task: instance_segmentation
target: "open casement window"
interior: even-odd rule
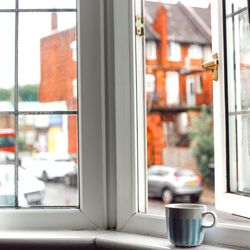
[[[117,225],[117,230],[146,234],[166,236],[165,216],[147,214],[147,194],[145,144],[145,123],[146,118],[144,89],[143,84],[145,72],[143,55],[144,39],[135,34],[135,15],[143,15],[143,0],[122,0],[113,2],[114,16],[115,80],[116,132],[116,145]],[[246,216],[249,209],[248,186],[247,176],[248,152],[248,113],[247,109],[248,99],[245,81],[247,77],[247,53],[239,51],[248,49],[244,42],[248,33],[240,29],[246,29],[246,5],[240,6],[238,1],[227,1],[220,0],[211,2],[213,49],[213,53],[218,53],[219,63],[219,79],[213,83],[214,97],[215,162],[216,191],[216,208],[231,213]],[[218,224],[215,229],[206,231],[205,242],[224,244],[235,246],[250,246],[249,235],[249,230],[246,226],[242,227],[235,221],[228,223]],[[234,30],[232,26],[232,16],[229,12],[233,4],[235,5]],[[234,102],[238,102],[236,111]],[[222,13],[227,9],[228,14]]]
[[[250,170],[249,166],[250,148],[250,116],[249,79],[250,74],[249,67],[249,54],[250,52],[249,47],[250,29],[247,4],[247,1],[224,1],[222,2],[223,20],[219,20],[218,30],[218,34],[225,34],[219,37],[214,36],[213,45],[213,52],[219,51],[219,81],[214,83],[215,143],[215,162],[216,192],[216,207],[221,210],[229,212],[238,215],[250,218],[250,213],[249,209],[250,203]],[[222,7],[220,2],[219,7]]]
[[[1,230],[16,229],[36,229],[43,230],[48,229],[68,230],[105,228],[105,191],[103,178],[104,156],[104,129],[103,114],[104,99],[102,87],[104,79],[102,74],[103,52],[103,6],[102,1],[85,0],[81,1],[39,1],[15,0],[0,2],[0,27],[5,35],[1,49],[1,65],[2,71],[0,80],[2,89],[11,91],[10,98],[6,101],[0,100],[0,109],[1,129],[1,138],[0,142],[1,152],[1,171],[0,210]],[[71,205],[55,201],[59,196],[65,192],[65,186],[54,190],[55,196],[48,204],[44,201],[34,204],[39,194],[35,193],[27,196],[24,190],[24,185],[29,192],[37,188],[47,188],[47,179],[57,177],[49,174],[37,177],[44,178],[44,183],[34,177],[36,173],[35,168],[39,165],[45,167],[53,174],[57,164],[63,172],[62,161],[66,164],[73,163],[73,159],[53,158],[53,169],[48,153],[56,152],[61,153],[76,151],[77,175],[78,181],[76,199]],[[29,83],[36,83],[39,88],[39,98],[35,101],[31,93],[24,95],[20,92]],[[72,140],[73,149],[67,145]],[[26,156],[27,161],[23,158],[19,162],[21,156]]]

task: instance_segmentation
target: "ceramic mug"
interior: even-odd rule
[[[166,218],[167,226],[168,238],[172,244],[176,246],[183,247],[191,247],[200,245],[204,239],[204,235],[205,229],[214,227],[217,221],[217,217],[215,213],[211,211],[207,211],[207,206],[200,204],[188,204],[182,203],[184,204],[169,204],[165,206],[166,212]],[[205,222],[205,215],[211,215],[213,220],[208,226]]]

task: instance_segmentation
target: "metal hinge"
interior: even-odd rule
[[[145,32],[144,27],[144,17],[142,16],[136,16],[135,19],[136,35],[140,36],[144,36]]]

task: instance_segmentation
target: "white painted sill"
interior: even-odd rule
[[[167,239],[148,236],[144,236],[140,235],[117,232],[113,231],[21,231],[0,231],[0,249],[2,244],[8,245],[9,244],[18,244],[35,245],[39,242],[39,245],[59,245],[78,246],[82,246],[82,249],[89,249],[90,246],[94,247],[98,249],[117,249],[150,250],[161,250],[180,249],[173,246]],[[239,250],[239,248],[232,248],[217,246],[212,246],[203,244],[198,247],[195,247],[195,250],[222,250],[235,249]]]

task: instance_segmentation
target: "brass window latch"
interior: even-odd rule
[[[202,68],[205,70],[211,70],[212,72],[212,78],[214,81],[218,81],[218,64],[219,66],[218,54],[216,53],[212,55],[213,59],[212,61],[209,61],[202,64]]]
[[[145,32],[144,21],[144,17],[142,16],[136,16],[135,19],[135,25],[136,31],[136,35],[140,36],[144,36]]]

